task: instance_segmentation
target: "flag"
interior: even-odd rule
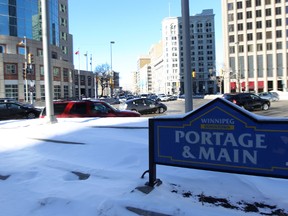
[[[79,54],[79,50],[75,52],[75,55],[78,55]]]

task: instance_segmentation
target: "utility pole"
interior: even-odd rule
[[[41,0],[42,12],[42,28],[43,48],[43,60],[44,66],[45,86],[45,93],[46,113],[46,118],[48,119],[48,123],[55,123],[58,121],[57,120],[54,114],[53,97],[53,73],[51,73],[51,69],[50,48],[50,42],[49,37],[50,39],[49,32],[49,7],[48,0]]]
[[[193,105],[192,90],[193,88],[191,68],[190,39],[190,27],[189,22],[190,18],[189,11],[189,0],[181,0],[182,15],[183,29],[183,42],[184,62],[184,74],[185,104],[185,112],[188,112],[193,110]]]

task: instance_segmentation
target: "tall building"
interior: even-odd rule
[[[223,69],[224,87],[224,92],[236,92],[247,91],[258,92],[274,90],[282,90],[287,91],[287,51],[288,45],[287,41],[288,23],[288,0],[222,0],[223,22],[224,48],[224,57],[225,65]]]
[[[215,50],[215,39],[214,16],[212,8],[207,10],[203,10],[202,13],[191,16],[189,20],[190,24],[190,37],[191,59],[191,74],[194,70],[193,85],[193,94],[209,94],[216,93],[216,74],[215,61],[216,57]],[[183,36],[182,17],[167,17],[162,22],[163,68],[166,77],[162,79],[165,80],[165,84],[166,94],[184,94],[184,68],[183,63],[184,59],[183,48]]]
[[[0,1],[0,97],[12,97],[21,101],[45,101],[45,95],[42,38],[42,27],[41,4],[41,0],[10,0],[8,1]],[[68,0],[49,0],[50,45],[51,67],[51,73],[53,73],[54,99],[71,97],[75,92],[72,81],[74,65],[73,64],[73,55],[72,36],[69,32],[68,9]]]

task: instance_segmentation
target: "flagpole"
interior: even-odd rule
[[[81,95],[80,80],[80,53],[78,53],[78,92],[79,100],[81,100]],[[78,48],[78,52],[81,52],[79,50]]]
[[[88,71],[88,52],[86,50],[86,54],[83,55],[86,57],[86,71]]]
[[[92,65],[92,54],[90,54],[90,64],[91,72],[93,72]]]

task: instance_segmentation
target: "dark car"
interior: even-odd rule
[[[164,104],[160,102],[146,98],[138,98],[134,99],[128,100],[120,104],[119,109],[124,110],[129,110],[133,111],[138,112],[141,114],[158,113],[163,113],[167,110],[167,106]]]
[[[38,118],[41,112],[41,109],[36,108],[30,105],[22,104],[18,102],[0,102],[0,118],[1,120],[16,119],[29,119]]]
[[[94,117],[140,117],[140,114],[136,112],[128,111],[121,111],[115,108],[108,103],[104,101],[96,100],[81,100],[79,101],[56,101],[53,103],[54,109],[54,114],[56,118],[71,118]],[[40,116],[40,118],[44,118],[46,115],[46,108],[44,108]]]
[[[270,101],[266,99],[264,99],[252,93],[237,93],[235,94],[224,94],[223,97],[224,98],[246,109],[251,111],[256,110],[268,110],[270,106]]]
[[[0,102],[18,102],[16,99],[12,98],[0,98]]]

